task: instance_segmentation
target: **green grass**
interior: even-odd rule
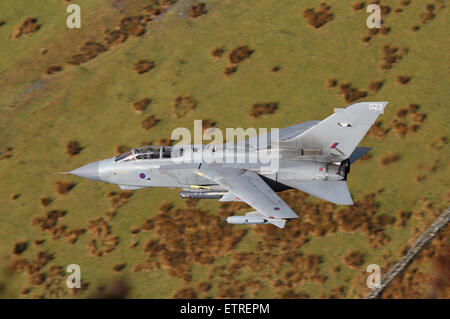
[[[86,40],[102,41],[104,28],[117,26],[122,15],[107,1],[78,1],[82,9],[82,30],[68,30],[65,25],[65,3],[55,0],[36,5],[34,1],[5,1],[0,3],[0,18],[7,22],[0,30],[0,151],[9,146],[14,148],[12,158],[0,161],[0,265],[6,267],[13,244],[18,241],[45,238],[44,248],[55,253],[54,263],[62,265],[77,263],[82,266],[82,277],[93,287],[117,275],[112,273],[112,264],[126,262],[125,274],[133,286],[132,297],[168,298],[184,284],[181,279],[169,277],[165,270],[134,273],[131,266],[147,258],[141,248],[149,234],[135,235],[141,244],[132,250],[127,247],[132,239],[129,228],[154,215],[161,200],[168,200],[183,208],[176,190],[148,189],[135,192],[110,223],[113,234],[119,236],[121,242],[110,255],[100,258],[90,256],[86,244],[93,237],[88,233],[81,236],[75,245],[67,246],[64,239],[53,241],[36,226],[30,225],[33,216],[45,214],[38,199],[47,195],[56,198],[50,208],[68,210],[67,215],[60,220],[70,228],[86,227],[89,220],[103,216],[110,206],[105,192],[117,190],[116,186],[96,183],[55,173],[72,169],[89,162],[113,156],[115,145],[137,146],[143,141],[167,137],[175,127],[193,128],[193,119],[214,119],[221,130],[227,127],[283,127],[307,120],[324,119],[335,108],[347,105],[337,91],[324,88],[326,80],[332,77],[367,91],[369,81],[383,79],[384,84],[380,92],[368,95],[367,100],[391,102],[381,118],[388,125],[398,109],[415,102],[428,116],[417,133],[399,139],[392,130],[382,141],[367,135],[361,145],[374,147],[371,159],[352,166],[349,185],[355,200],[383,188],[376,198],[380,205],[379,214],[395,215],[398,209],[421,210],[421,199],[428,198],[435,206],[445,207],[445,197],[449,188],[448,147],[438,151],[429,149],[430,142],[439,136],[449,136],[449,120],[447,102],[449,92],[448,54],[449,22],[446,8],[417,32],[410,31],[425,8],[426,1],[414,1],[400,14],[390,13],[385,20],[392,30],[387,36],[378,35],[365,46],[359,38],[367,33],[365,11],[353,12],[349,1],[328,1],[336,18],[318,30],[311,28],[302,16],[303,9],[316,6],[316,1],[285,1],[281,4],[266,0],[232,1],[206,1],[209,13],[192,21],[179,14],[188,6],[186,1],[157,21],[150,22],[143,37],[130,39],[80,66],[69,66],[66,62]],[[393,240],[384,247],[371,250],[366,236],[361,233],[339,233],[313,239],[301,249],[325,257],[320,271],[327,275],[346,251],[358,249],[367,253],[368,261],[376,263],[385,251],[393,252],[392,261],[411,236],[411,226],[400,229],[392,226],[386,230]],[[324,285],[307,284],[297,289],[314,297],[345,284],[358,273],[343,266],[343,271],[337,275],[330,275]],[[237,72],[227,79],[223,73],[228,63],[227,55],[234,48],[245,43],[255,50],[251,57],[239,65]],[[382,46],[386,44],[409,48],[409,53],[389,71],[380,70]],[[199,101],[197,108],[181,119],[172,116],[172,104],[176,95],[190,95]],[[38,32],[15,39],[7,38],[27,16],[36,16],[42,27]],[[253,102],[279,102],[279,109],[269,117],[254,119],[247,115]],[[132,66],[142,57],[156,61],[155,69],[138,76]],[[419,174],[418,164],[431,165],[437,158],[439,167],[418,184],[413,178]],[[57,180],[75,181],[78,185],[64,197],[56,194],[54,187]],[[260,238],[250,229],[236,250],[250,251]],[[20,288],[26,284],[26,275],[18,274],[7,282],[13,296],[18,297]],[[72,139],[78,140],[85,149],[72,159],[65,154],[65,145]],[[132,111],[132,103],[143,97],[152,98],[152,104],[141,116]],[[150,113],[162,120],[156,127],[145,132],[139,124]],[[383,167],[378,160],[388,152],[399,154],[399,162]],[[205,267],[195,266],[193,287],[205,278]],[[215,214],[219,206],[215,201],[202,201],[198,206]],[[44,75],[45,68],[54,64],[63,65],[64,70],[51,76]],[[137,12],[144,1],[124,1],[130,14]],[[222,45],[227,51],[219,61],[212,57],[211,49]],[[410,75],[412,81],[402,87],[395,82],[398,74]],[[267,286],[257,297],[276,297],[278,292]],[[21,193],[17,201],[10,200],[10,193]],[[31,246],[25,254],[35,255],[37,249]],[[277,74],[270,71],[276,64],[282,68]],[[49,48],[46,55],[39,54],[41,48]]]

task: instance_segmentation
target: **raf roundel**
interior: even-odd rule
[[[281,209],[279,207],[275,207],[274,209],[275,211],[279,211]]]
[[[140,173],[139,176],[142,180],[143,179],[147,176],[143,173]]]

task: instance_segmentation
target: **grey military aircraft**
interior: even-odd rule
[[[346,182],[351,164],[370,150],[371,148],[357,146],[378,117],[384,110],[388,102],[361,102],[335,109],[333,114],[321,121],[309,121],[280,129],[276,140],[272,132],[237,141],[216,145],[200,145],[150,146],[138,147],[112,158],[87,164],[68,173],[92,180],[117,184],[124,190],[133,190],[151,187],[183,188],[180,193],[181,198],[215,198],[221,201],[242,201],[253,207],[256,211],[247,213],[243,216],[230,216],[224,220],[231,224],[271,224],[284,229],[286,222],[299,217],[276,193],[293,188],[338,205],[352,205],[353,201]],[[227,161],[227,154],[232,154],[233,158],[247,158],[252,154],[264,154],[265,161]],[[275,168],[268,164],[267,159],[278,162]],[[199,161],[195,153],[203,154]]]

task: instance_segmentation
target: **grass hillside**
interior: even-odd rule
[[[4,0],[0,2],[0,266],[1,296],[17,298],[60,298],[100,296],[109,289],[131,298],[201,297],[314,298],[324,297],[353,298],[366,296],[367,264],[379,264],[384,272],[449,203],[449,121],[447,101],[449,96],[449,14],[444,0],[382,1],[383,27],[377,33],[366,28],[367,12],[350,1],[327,0],[325,6],[316,1],[220,0],[200,1],[106,0],[80,0],[82,29],[67,29],[67,0],[48,0],[44,2]],[[245,205],[221,205],[214,200],[186,201],[179,199],[179,190],[155,188],[123,193],[116,187],[56,173],[71,170],[87,163],[114,156],[121,150],[169,138],[174,127],[193,128],[194,119],[203,119],[221,129],[229,127],[279,128],[309,120],[319,120],[355,101],[390,101],[388,108],[360,145],[374,147],[370,154],[353,165],[348,181],[356,206],[344,207],[329,204],[293,190],[283,193],[283,197],[301,217],[282,230],[269,226],[235,226],[222,223],[223,216],[249,211]],[[399,279],[385,295],[392,297],[419,297],[434,293],[435,270],[448,242],[448,229],[411,266],[408,275]],[[66,268],[68,264],[80,264],[83,288],[74,295],[65,285]],[[277,108],[261,116],[249,115],[255,104],[277,104]],[[232,61],[231,53],[241,46],[249,47],[242,61]],[[178,115],[174,107],[178,97],[184,97],[190,106]],[[68,142],[78,141],[78,147],[68,155]],[[136,111],[134,103],[144,100],[145,106]],[[419,293],[413,284],[422,285]]]

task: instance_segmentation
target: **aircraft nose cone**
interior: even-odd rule
[[[87,164],[72,171],[69,173],[71,174],[88,179],[96,181],[100,181],[99,174],[99,162],[94,162]]]

